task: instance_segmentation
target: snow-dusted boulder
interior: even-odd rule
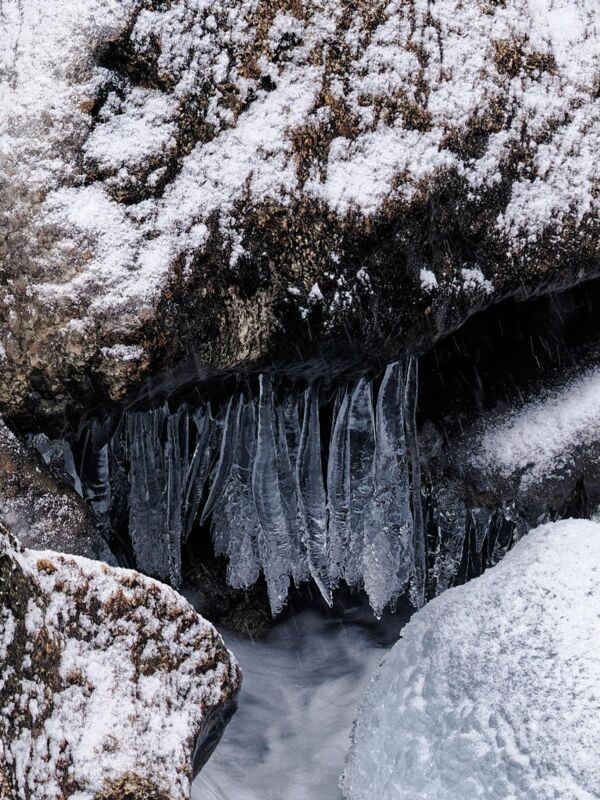
[[[435,548],[433,578],[436,593],[452,585],[458,575],[461,582],[500,560],[511,543],[533,528],[551,520],[573,517],[590,518],[600,506],[600,483],[598,479],[600,459],[600,368],[583,359],[576,367],[563,367],[544,379],[537,376],[523,398],[513,398],[513,406],[501,401],[466,424],[462,419],[444,439],[432,426],[423,426],[420,444],[423,460],[424,482],[431,490],[428,502],[431,513],[430,535],[437,535],[440,546]]]
[[[570,520],[542,526],[519,542],[499,565],[465,586],[451,589],[416,613],[376,674],[358,714],[349,760],[342,782],[348,800],[424,800],[429,797],[438,800],[578,800],[600,796],[600,767],[597,757],[600,746],[600,662],[596,651],[600,637],[600,524]]]
[[[595,0],[401,0],[362,3],[231,0],[4,0],[0,20],[0,413],[56,417],[106,398],[118,400],[138,381],[192,358],[198,374],[326,354],[344,361],[374,356],[392,361],[402,347],[420,348],[483,305],[517,292],[522,295],[583,280],[598,271],[600,15]]]
[[[47,551],[24,550],[0,527],[0,796],[4,800],[188,800],[193,772],[209,754],[233,708],[240,683],[240,670],[213,627],[195,613],[186,601],[168,587],[131,571],[115,569],[100,563]]]

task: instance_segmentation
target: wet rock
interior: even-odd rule
[[[237,664],[212,626],[196,614],[186,601],[166,586],[131,571],[117,569],[79,557],[22,549],[11,535],[0,528],[0,795],[6,800],[185,800],[189,798],[193,773],[214,746],[233,709],[241,678]]]
[[[519,1],[357,2],[303,3],[221,0],[204,9],[189,0],[165,3],[148,0],[55,0],[22,4],[9,0],[0,40],[4,60],[2,138],[6,144],[0,157],[0,413],[26,424],[55,425],[101,402],[116,403],[136,392],[145,378],[177,383],[275,364],[293,371],[342,371],[365,361],[393,361],[402,349],[421,351],[477,310],[506,296],[524,296],[574,284],[598,273],[598,101],[600,40],[595,13],[584,0],[557,9],[547,0],[532,9]]]
[[[97,531],[95,520],[82,498],[59,477],[55,476],[36,450],[26,445],[0,420],[0,520],[19,540],[23,546],[41,550],[49,549],[90,558],[105,556],[108,552]]]

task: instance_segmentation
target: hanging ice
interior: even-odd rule
[[[319,407],[318,386],[313,383],[306,391],[305,396],[303,424],[297,459],[297,478],[300,495],[299,499],[305,527],[303,533],[308,556],[308,562],[311,574],[326,601],[331,605],[331,586],[328,573],[326,512],[326,499],[321,460],[321,443],[319,419]]]
[[[411,593],[414,605],[419,609],[425,604],[426,596],[427,564],[427,556],[422,501],[419,452],[416,413],[418,390],[418,360],[412,355],[408,360],[407,369],[405,395],[405,426],[408,451],[411,463],[412,493],[413,535],[414,551],[414,580]]]
[[[275,410],[275,430],[277,453],[279,486],[283,511],[286,518],[289,535],[289,548],[290,574],[297,586],[310,577],[305,543],[305,539],[302,535],[303,528],[301,512],[299,506],[299,495],[295,465],[297,453],[297,444],[290,454],[289,448],[285,412],[283,406],[278,405]],[[295,417],[297,423],[298,419],[296,410]],[[299,435],[297,441],[299,443]]]
[[[256,412],[254,399],[246,402],[240,394],[233,407],[230,402],[228,410],[228,425],[223,434],[223,443],[231,441],[230,455],[226,454],[222,446],[220,462],[216,469],[215,481],[222,481],[222,493],[215,503],[212,518],[213,536],[216,553],[229,557],[228,582],[235,587],[248,587],[256,582],[259,576],[260,568],[258,545],[259,522],[252,494],[252,469],[256,451]],[[225,472],[223,465],[226,458],[229,465]],[[217,483],[212,483],[211,496]],[[234,408],[235,418],[231,415]]]
[[[181,408],[174,414],[168,414],[166,419],[167,437],[164,451],[165,491],[164,521],[165,527],[164,533],[166,541],[168,562],[168,573],[171,584],[178,587],[181,581],[181,550],[183,519],[183,498],[184,484],[188,463],[188,420],[187,409]]]
[[[409,495],[409,466],[406,448],[403,407],[404,403],[404,381],[401,363],[397,362],[387,367],[378,395],[376,417],[376,436],[374,482],[375,488],[370,518],[365,528],[366,537],[363,556],[364,584],[374,610],[378,614],[405,589],[413,573],[414,550],[413,543],[413,526]]]
[[[138,569],[143,572],[159,578],[166,579],[170,577],[168,543],[165,539],[164,532],[163,496],[165,491],[163,451],[161,439],[166,413],[164,407],[148,412],[134,412],[128,415],[128,433],[130,456],[130,479],[129,530]]]
[[[346,582],[351,586],[358,586],[362,583],[363,573],[363,552],[365,541],[365,527],[371,515],[371,505],[373,500],[374,486],[375,430],[372,388],[372,383],[363,377],[353,391],[350,399],[348,418],[348,452],[350,499],[349,534],[348,553],[344,575]]]
[[[184,541],[188,539],[200,505],[211,464],[213,452],[213,443],[215,436],[215,426],[211,416],[205,409],[199,409],[193,415],[193,423],[196,430],[196,440],[193,455],[186,475],[184,509],[183,513],[184,521]]]
[[[94,510],[104,534],[126,556],[132,547],[138,569],[178,586],[181,580],[181,549],[199,519],[200,527],[210,521],[215,553],[228,557],[228,581],[235,587],[250,587],[264,571],[273,613],[278,613],[285,603],[291,578],[297,585],[312,576],[327,602],[341,581],[355,587],[364,586],[378,615],[410,585],[415,603],[421,606],[425,595],[426,571],[425,525],[423,521],[416,423],[416,360],[410,360],[405,374],[401,362],[387,367],[374,407],[373,381],[363,377],[352,389],[339,390],[334,400],[327,466],[327,493],[323,478],[319,387],[314,382],[299,399],[291,395],[276,404],[270,377],[260,375],[258,399],[237,394],[213,416],[210,406],[169,408],[129,412],[118,422],[94,422],[86,428],[81,457],[82,492]],[[497,537],[493,528],[476,547],[483,560],[491,559]],[[453,554],[453,571],[460,560],[458,552]],[[80,480],[73,464],[73,480]]]
[[[218,460],[211,477],[210,490],[208,498],[201,515],[200,524],[204,523],[208,518],[221,495],[227,482],[231,468],[233,450],[238,435],[239,415],[243,398],[239,396],[230,398],[226,408],[225,415],[222,425],[221,441]]]
[[[291,562],[289,517],[284,508],[280,486],[280,476],[282,472],[276,438],[276,424],[271,382],[267,376],[261,374],[258,419],[258,437],[256,454],[252,474],[252,489],[260,526],[258,534],[258,548],[267,583],[271,609],[274,614],[278,613],[284,605],[289,585],[289,576],[292,566]]]
[[[344,390],[342,399],[339,404],[332,428],[327,474],[329,554],[329,573],[332,584],[336,585],[346,574],[346,565],[349,557],[350,535],[350,508],[351,504],[350,489],[349,428],[350,395]]]

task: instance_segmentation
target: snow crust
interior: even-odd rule
[[[209,220],[216,218],[238,259],[240,228],[235,209],[240,202],[287,204],[300,196],[320,201],[336,215],[375,216],[390,202],[411,203],[433,181],[452,172],[465,180],[473,195],[497,184],[515,146],[524,144],[530,164],[514,180],[510,201],[495,225],[515,250],[553,226],[580,221],[598,211],[600,125],[598,5],[594,0],[508,0],[503,4],[454,0],[389,0],[348,10],[341,0],[274,7],[268,15],[254,0],[187,0],[149,7],[137,0],[4,0],[0,9],[0,177],[14,188],[15,202],[8,213],[8,229],[20,229],[24,218],[35,219],[37,247],[31,254],[38,267],[31,294],[50,306],[66,296],[83,306],[84,317],[132,310],[145,313],[179,256],[188,260],[207,245]],[[140,86],[98,64],[96,48],[126,32],[133,51],[143,62],[158,48],[155,86]],[[311,160],[303,173],[293,146],[297,137],[310,130],[321,131],[327,146],[323,158]],[[194,106],[204,132],[173,160],[186,104]],[[490,133],[482,152],[468,157],[450,142],[479,127]],[[143,201],[124,204],[120,200],[136,180],[148,191]],[[486,277],[466,276],[466,288],[475,283],[488,292]],[[95,119],[90,113],[101,92],[108,95]],[[155,190],[170,170],[174,173],[163,191]],[[134,321],[125,315],[120,324],[126,327]]]
[[[600,435],[600,370],[593,368],[559,388],[526,403],[520,408],[488,423],[480,437],[470,443],[470,463],[484,474],[499,474],[506,478],[518,473],[520,485],[524,489],[538,484],[549,477],[574,468],[576,449],[594,444]]]
[[[595,755],[600,745],[600,663],[596,657],[600,631],[600,525],[592,522],[569,520],[541,526],[519,542],[500,564],[464,586],[450,589],[415,614],[375,675],[357,717],[349,759],[341,784],[348,800],[423,800],[434,797],[438,800],[592,800],[600,795],[600,767]]]

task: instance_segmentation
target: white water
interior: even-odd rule
[[[304,610],[278,623],[265,640],[253,642],[223,633],[227,643],[240,662],[244,678],[238,709],[215,752],[195,782],[192,800],[342,800],[338,782],[343,769],[356,707],[371,675],[409,617],[409,612],[404,609],[377,622],[370,611],[355,604],[335,611]]]

